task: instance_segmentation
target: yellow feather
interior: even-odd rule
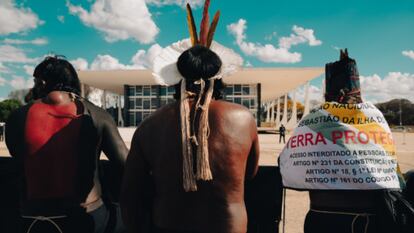
[[[191,6],[188,3],[187,5],[187,21],[190,35],[191,41],[191,42],[193,46],[199,43],[197,34],[197,30],[195,24],[194,18],[192,12]]]

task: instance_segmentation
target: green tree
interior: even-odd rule
[[[5,100],[0,102],[0,122],[5,122],[9,116],[13,111],[21,106],[22,106],[22,104],[19,100],[13,99],[7,99]]]
[[[387,102],[375,104],[378,108],[384,115],[387,121],[390,125],[399,125],[400,121],[400,109],[402,112],[401,116],[402,124],[405,125],[414,125],[414,104],[408,100],[406,99],[394,99]]]

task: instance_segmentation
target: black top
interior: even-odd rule
[[[10,116],[6,123],[6,144],[11,156],[17,160],[19,171],[23,175],[22,198],[23,209],[31,209],[34,213],[38,209],[43,209],[52,206],[57,208],[71,206],[75,207],[84,202],[94,185],[98,171],[97,166],[102,150],[111,162],[113,168],[119,169],[123,171],[124,165],[128,151],[111,116],[104,110],[83,99],[77,99],[75,103],[82,109],[81,118],[82,124],[79,142],[77,176],[77,198],[73,200],[46,200],[28,201],[25,194],[24,159],[27,153],[25,146],[25,125],[28,112],[32,104],[26,105],[14,111]]]

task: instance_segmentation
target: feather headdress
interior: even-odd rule
[[[209,162],[208,139],[209,132],[208,111],[209,105],[212,99],[215,79],[221,79],[235,72],[243,64],[243,59],[236,53],[232,50],[212,40],[216,30],[220,15],[220,11],[217,11],[210,25],[208,9],[210,4],[210,0],[206,0],[204,6],[203,15],[200,27],[200,32],[198,35],[191,6],[187,3],[187,20],[190,38],[179,41],[167,47],[154,59],[153,68],[153,75],[158,84],[170,86],[178,84],[181,80],[180,116],[183,160],[183,187],[186,192],[197,190],[197,180],[209,181],[213,179],[213,175],[211,171]],[[195,45],[202,45],[216,53],[220,57],[222,64],[221,69],[218,74],[213,77],[205,81],[202,77],[194,82],[200,86],[200,90],[195,101],[194,111],[199,114],[199,125],[195,127],[198,133],[195,135],[196,130],[191,128],[189,96],[186,90],[186,82],[179,72],[176,64],[178,59],[181,54]],[[193,151],[193,146],[197,149]]]
[[[191,6],[187,3],[186,7],[187,9],[187,21],[189,29],[190,37],[193,46],[199,44],[204,46],[210,48],[213,38],[219,19],[220,15],[220,11],[217,11],[210,26],[210,19],[209,12],[210,0],[206,0],[204,5],[203,14],[200,26],[200,33],[198,38],[197,31],[193,15]]]

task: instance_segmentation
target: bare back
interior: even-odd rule
[[[89,213],[103,204],[101,197],[101,187],[98,174],[97,165],[101,151],[105,153],[112,163],[113,167],[117,169],[123,169],[127,152],[127,148],[120,135],[110,115],[103,110],[84,100],[70,100],[67,94],[56,91],[48,94],[47,98],[33,102],[16,110],[9,118],[6,125],[8,132],[6,143],[11,155],[21,160],[24,171],[24,191],[22,209],[26,211],[33,211],[36,215],[38,210],[53,209],[61,210],[60,206],[75,207],[80,204]]]
[[[177,103],[163,107],[149,118],[139,127],[133,140],[130,156],[143,156],[153,177],[155,189],[153,203],[153,222],[158,228],[202,232],[246,232],[247,219],[244,201],[244,178],[253,178],[257,170],[259,151],[256,126],[255,121],[250,112],[242,106],[222,101],[212,101],[209,110],[210,133],[209,138],[209,153],[210,165],[213,176],[212,182],[197,181],[198,192],[184,192],[182,178],[182,159],[180,118],[179,104]]]

